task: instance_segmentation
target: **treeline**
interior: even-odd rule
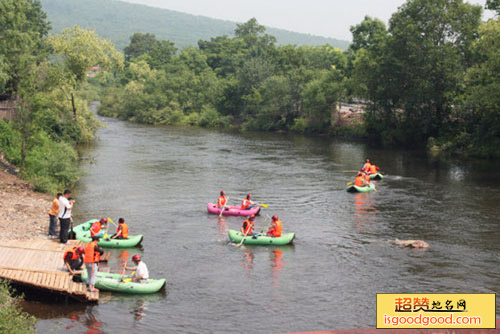
[[[77,154],[74,145],[93,141],[95,132],[101,126],[87,107],[86,94],[86,71],[97,63],[104,69],[119,69],[123,64],[123,55],[115,50],[112,44],[99,38],[91,31],[81,29],[76,26],[65,30],[62,34],[49,36],[50,25],[38,1],[32,0],[2,0],[0,7],[0,99],[11,101],[14,105],[14,118],[0,120],[0,150],[9,162],[19,166],[23,177],[32,182],[37,190],[54,192],[75,182],[79,175]]]
[[[358,25],[351,27],[353,42],[347,52],[328,46],[313,47],[277,46],[275,38],[265,33],[265,28],[254,19],[237,26],[234,38],[222,36],[198,43],[198,47],[177,51],[173,43],[156,39],[154,35],[135,33],[125,51],[126,61],[125,71],[117,75],[116,80],[108,82],[100,113],[128,120],[153,124],[182,124],[212,127],[237,127],[245,130],[288,131],[331,134],[348,133],[369,138],[371,142],[417,147],[428,146],[434,150],[455,152],[484,157],[500,157],[500,97],[499,93],[500,19],[481,22],[482,7],[459,0],[411,0],[402,5],[390,20],[388,27],[380,20],[367,17]],[[368,102],[363,124],[350,124],[350,128],[340,123],[335,111],[336,104],[360,99]],[[489,0],[487,8],[498,11],[498,0]]]
[[[283,130],[326,132],[331,126],[332,108],[339,99],[345,96],[344,81],[346,77],[347,57],[342,50],[327,46],[276,46],[276,38],[265,33],[265,28],[254,19],[237,26],[234,38],[223,36],[206,41],[199,41],[198,47],[183,48],[179,53],[172,42],[156,40],[154,35],[137,33],[133,35],[129,46],[124,49],[127,62],[126,70],[119,75],[114,85],[108,88],[99,113],[135,121],[154,124],[184,124],[211,127],[227,127],[233,125],[248,129],[272,131]]]

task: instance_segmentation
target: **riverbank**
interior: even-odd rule
[[[49,222],[48,212],[52,201],[51,195],[35,192],[33,186],[17,176],[8,173],[0,169],[0,240],[13,239],[42,239],[46,238]]]

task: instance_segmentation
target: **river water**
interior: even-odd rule
[[[417,152],[376,149],[361,143],[298,136],[258,133],[227,133],[194,128],[152,127],[103,118],[108,127],[99,131],[96,145],[83,151],[82,167],[86,172],[74,193],[77,202],[74,211],[76,223],[99,217],[125,218],[133,234],[144,234],[143,249],[113,250],[109,267],[118,273],[123,260],[138,252],[149,267],[150,276],[167,278],[166,292],[148,296],[132,296],[102,293],[101,304],[94,306],[29,303],[25,308],[40,318],[37,325],[39,333],[162,333],[271,333],[312,330],[375,327],[376,292],[431,292],[450,293],[497,292],[500,285],[500,193],[499,162],[439,161]],[[257,231],[268,225],[267,215],[280,215],[285,232],[292,231],[297,235],[294,245],[285,247],[236,247],[228,242],[227,229],[239,229],[243,218],[220,218],[206,213],[206,203],[216,201],[220,189],[225,189],[234,204],[248,191],[258,200],[269,205],[256,220]],[[345,192],[346,182],[352,181],[354,173],[345,171],[359,169],[365,157],[370,157],[388,176],[377,185],[379,192],[368,194],[353,194]],[[394,238],[426,240],[432,247],[425,251],[400,248],[387,241]]]

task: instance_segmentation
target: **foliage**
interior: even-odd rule
[[[26,334],[35,333],[36,318],[22,311],[19,305],[19,302],[17,298],[11,296],[12,289],[10,287],[5,281],[0,281],[0,333],[19,334]]]
[[[199,42],[199,48],[188,47],[177,53],[172,43],[168,41],[158,41],[154,35],[134,34],[127,49],[129,61],[124,72],[106,89],[99,113],[134,121],[155,124],[176,124],[218,127],[240,126],[247,130],[318,132],[327,133],[336,103],[344,96],[343,80],[348,59],[342,50],[327,45],[315,47],[277,46],[275,38],[266,33],[266,28],[258,23],[254,18],[245,23],[237,25],[234,38],[222,36]],[[305,119],[305,125],[299,129],[294,119]],[[160,58],[154,46],[163,49],[161,61],[154,61]],[[147,42],[150,47],[143,47]]]

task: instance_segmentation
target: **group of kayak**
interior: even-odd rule
[[[134,265],[129,267],[126,262],[123,266],[121,274],[117,273],[111,273],[99,272],[99,266],[100,258],[103,254],[103,248],[127,248],[134,247],[140,244],[143,238],[142,234],[134,236],[129,235],[129,229],[123,218],[120,218],[116,231],[112,236],[108,236],[109,223],[115,224],[110,218],[102,218],[99,220],[93,219],[75,227],[72,231],[77,239],[85,243],[85,247],[73,247],[67,250],[63,257],[66,268],[72,274],[81,269],[82,265],[85,265],[81,277],[82,281],[86,283],[90,292],[102,290],[116,292],[141,294],[148,293],[155,293],[165,286],[167,280],[163,279],[150,279],[147,266],[142,260],[139,254],[132,255],[131,261]],[[124,274],[128,271],[132,271],[130,275]]]
[[[234,230],[228,230],[228,236],[230,241],[239,245],[243,244],[266,245],[286,245],[292,243],[296,233],[282,233],[282,223],[276,214],[271,217],[271,224],[266,232],[256,233],[254,224],[256,217],[260,212],[261,207],[267,207],[267,205],[251,201],[252,194],[247,194],[245,198],[241,200],[241,206],[231,206],[227,205],[229,200],[224,190],[222,190],[216,204],[208,203],[207,210],[210,213],[219,215],[244,216],[248,216],[242,223],[240,231]]]
[[[349,182],[346,190],[349,192],[370,192],[376,190],[375,185],[370,181],[375,180],[379,180],[383,179],[383,175],[379,172],[380,168],[374,164],[371,163],[369,159],[366,159],[366,162],[356,176],[354,182]]]

